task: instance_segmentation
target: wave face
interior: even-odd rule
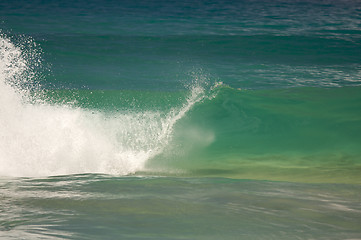
[[[360,130],[361,115],[359,111],[361,104],[360,88],[306,88],[255,90],[238,90],[223,86],[218,88],[216,97],[196,105],[175,127],[174,138],[177,148],[161,155],[158,166],[167,165],[184,170],[193,176],[222,176],[245,179],[265,179],[310,182],[342,182],[357,183],[361,181],[358,175],[360,168],[360,147],[361,137],[357,134]]]
[[[29,84],[33,75],[29,70],[27,60],[31,58],[23,54],[20,48],[15,46],[6,38],[1,37],[1,86],[1,113],[0,124],[1,128],[0,161],[1,168],[0,174],[7,176],[30,176],[59,175],[81,173],[129,174],[143,169],[147,160],[162,152],[163,149],[170,141],[175,123],[184,116],[195,103],[201,101],[204,97],[204,89],[195,85],[191,88],[190,93],[179,107],[168,109],[168,111],[141,111],[126,109],[121,111],[105,113],[98,110],[81,108],[69,103],[56,104],[49,102],[45,92],[33,91],[34,85],[30,88],[24,87]],[[90,90],[88,94],[93,94]]]

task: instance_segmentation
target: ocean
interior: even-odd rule
[[[361,0],[285,0],[196,1],[134,0],[18,1],[2,0],[0,4],[0,239],[294,239],[361,239]]]

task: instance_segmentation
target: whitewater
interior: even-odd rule
[[[71,102],[61,104],[49,104],[44,98],[40,88],[32,78],[36,75],[31,68],[28,60],[34,59],[38,53],[29,51],[25,55],[20,48],[13,45],[6,36],[1,36],[1,63],[0,67],[1,87],[0,97],[1,103],[0,116],[1,131],[0,156],[0,176],[48,176],[87,173],[98,173],[122,175],[133,174],[138,171],[144,170],[147,160],[159,154],[171,142],[174,125],[180,119],[191,109],[193,105],[205,98],[205,90],[199,85],[192,86],[188,97],[183,105],[178,108],[172,108],[169,112],[153,111],[139,112],[132,110],[110,113],[105,113],[95,110],[88,110],[73,106]]]

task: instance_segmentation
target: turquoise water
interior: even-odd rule
[[[95,1],[0,2],[0,237],[6,239],[355,239],[361,238],[361,188],[361,136],[361,1],[273,1],[249,0],[236,2],[188,1]]]

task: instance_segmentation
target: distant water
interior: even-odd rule
[[[0,3],[0,238],[13,239],[361,239],[361,35],[361,1],[263,1],[259,0],[231,1],[100,1],[6,1]]]

